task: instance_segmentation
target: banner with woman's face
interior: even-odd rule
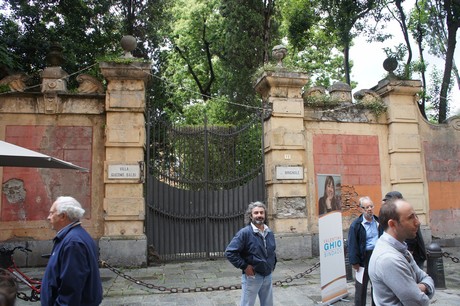
[[[334,174],[317,174],[318,188],[318,225],[319,233],[321,286],[322,303],[333,303],[348,295],[346,278],[345,263],[345,257],[342,226],[341,199],[341,176]]]
[[[341,210],[341,176],[337,174],[317,174],[318,198],[318,216],[322,215],[328,212],[334,211]]]

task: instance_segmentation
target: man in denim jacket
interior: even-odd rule
[[[245,215],[245,222],[247,226],[239,230],[227,247],[225,254],[228,260],[237,268],[242,270],[242,287],[241,306],[253,306],[258,295],[261,306],[273,306],[272,277],[272,273],[275,267],[277,259],[275,251],[276,247],[274,235],[265,223],[266,217],[266,206],[260,202],[254,202],[249,205]]]

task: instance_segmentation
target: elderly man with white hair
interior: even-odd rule
[[[98,260],[98,252],[97,247],[93,239],[81,225],[80,218],[82,218],[85,211],[77,200],[71,197],[58,197],[51,207],[47,219],[57,234],[53,240],[54,244],[50,258],[42,281],[41,294],[41,305],[45,306],[58,305],[76,305],[95,306],[100,304],[102,300],[102,284],[99,271]]]

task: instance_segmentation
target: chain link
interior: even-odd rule
[[[208,292],[216,291],[235,290],[241,289],[241,284],[225,286],[223,285],[218,286],[198,287],[192,288],[184,287],[180,288],[160,286],[137,279],[123,272],[104,261],[100,261],[101,266],[105,267],[114,273],[121,277],[138,285],[151,289],[157,290],[161,292],[176,293]],[[304,272],[296,274],[294,277],[289,276],[283,280],[274,281],[274,286],[284,286],[296,280],[303,278],[321,266],[319,261]],[[17,298],[21,299],[25,301],[36,302],[40,300],[40,295],[32,291],[31,297],[23,292],[17,292]],[[460,259],[447,252],[442,252],[443,257],[450,258],[455,263],[459,263]]]
[[[147,288],[157,290],[161,292],[176,293],[206,292],[218,291],[233,290],[241,289],[241,284],[225,286],[223,285],[217,286],[200,287],[190,288],[186,287],[180,288],[170,288],[163,286],[159,286],[149,283],[143,281],[135,278],[123,272],[104,261],[100,261],[100,264],[116,274],[121,277],[138,285],[143,286]],[[293,281],[293,280],[302,278],[309,274],[315,270],[320,266],[320,263],[318,262],[304,272],[296,274],[294,277],[288,277],[284,280],[277,281],[273,284],[276,286],[282,286]]]
[[[181,288],[160,286],[137,279],[112,266],[104,261],[100,261],[100,264],[114,273],[123,278],[138,285],[143,286],[150,289],[157,290],[161,292],[174,293],[210,292],[215,291],[236,290],[241,289],[241,284],[224,286],[224,285],[217,286],[199,287],[192,288],[184,287]],[[319,261],[305,271],[294,276],[289,276],[282,280],[275,281],[273,286],[284,286],[296,280],[303,278],[320,267],[320,263]],[[39,295],[33,293],[29,296],[23,292],[18,292],[17,297],[25,301],[36,302],[40,300]],[[459,263],[460,259],[447,252],[442,252],[443,256],[451,259],[455,263]]]
[[[320,262],[318,262],[304,272],[296,274],[294,277],[288,277],[284,280],[275,281],[274,284],[276,286],[282,286],[286,284],[290,283],[294,280],[302,278],[309,274],[315,270],[319,267],[320,267]]]
[[[460,259],[454,256],[451,256],[451,254],[447,252],[443,252],[443,256],[447,258],[449,258],[455,263],[459,263],[460,260],[458,260]]]
[[[40,295],[34,291],[32,291],[32,293],[29,297],[26,293],[22,292],[17,292],[16,296],[20,299],[25,301],[32,302],[36,302],[40,301]]]

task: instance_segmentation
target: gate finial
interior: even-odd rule
[[[121,42],[121,45],[124,50],[124,56],[122,57],[128,58],[132,58],[133,56],[131,53],[131,51],[135,50],[137,46],[137,42],[135,37],[131,35],[127,35],[123,36],[120,42]]]
[[[278,45],[272,48],[272,54],[275,59],[277,59],[277,67],[283,67],[283,63],[282,62],[285,57],[287,53],[287,48],[283,45]]]

